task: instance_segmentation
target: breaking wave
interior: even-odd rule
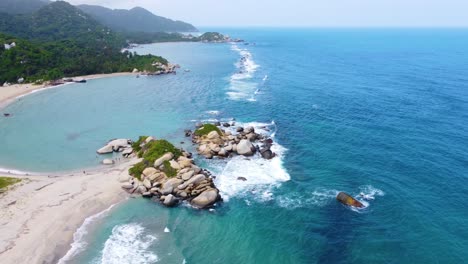
[[[82,252],[86,249],[87,243],[85,240],[85,237],[88,233],[88,229],[89,225],[107,215],[107,213],[116,205],[111,205],[110,207],[103,211],[89,217],[85,219],[82,225],[76,231],[73,236],[73,242],[70,249],[65,256],[61,258],[58,262],[58,264],[62,264],[72,259],[73,257]]]
[[[148,250],[156,239],[155,236],[145,234],[145,230],[141,225],[134,223],[129,224],[114,226],[111,235],[104,245],[101,261],[102,264],[117,264],[122,263],[141,264],[154,263],[158,261],[158,257],[152,251]]]
[[[252,55],[247,49],[243,49],[239,48],[237,44],[233,44],[231,49],[238,52],[241,58],[236,64],[237,72],[233,74],[230,78],[230,83],[229,88],[227,94],[231,100],[244,100],[255,101],[254,95],[256,94],[258,84],[250,79],[252,79],[256,71],[260,66],[256,64],[253,59]]]
[[[260,200],[267,201],[273,198],[272,188],[279,186],[283,182],[290,180],[290,176],[283,165],[283,160],[287,149],[279,144],[275,140],[270,150],[277,154],[272,160],[264,160],[259,153],[251,157],[236,156],[226,162],[223,160],[215,160],[211,161],[215,168],[217,175],[215,181],[216,185],[219,189],[224,200],[229,200],[230,197],[254,196]],[[269,123],[250,122],[252,123],[241,123],[237,122],[235,126],[227,128],[232,134],[236,134],[235,127],[240,126],[246,127],[251,126],[255,128],[256,133],[262,134],[271,138],[274,140],[277,125],[273,122]],[[239,180],[238,177],[244,177],[246,181]]]

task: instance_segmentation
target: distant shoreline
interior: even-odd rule
[[[23,97],[38,91],[47,89],[58,88],[70,83],[66,83],[62,85],[47,85],[43,84],[37,85],[30,83],[25,84],[15,84],[5,87],[0,87],[0,110],[3,109],[10,104],[14,102],[19,98]],[[122,76],[134,75],[136,73],[126,72],[118,72],[120,73],[103,74],[99,74],[87,75],[83,76],[69,77],[71,79],[83,79],[88,80],[104,78],[108,78]]]

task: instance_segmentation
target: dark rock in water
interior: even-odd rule
[[[247,181],[248,180],[244,177],[238,177],[237,180],[243,181]]]
[[[265,159],[271,159],[276,156],[275,155],[269,148],[264,148],[260,150],[261,156]]]
[[[3,113],[4,117],[10,117],[12,115],[9,113],[4,113],[4,115]]]
[[[150,192],[146,192],[142,194],[142,197],[146,198],[150,198],[154,195]]]
[[[264,143],[266,145],[270,145],[270,147],[273,143],[273,140],[270,138],[269,138],[265,140]]]
[[[221,123],[219,122],[215,122],[214,125],[217,126],[221,126]]]
[[[244,131],[244,128],[242,127],[237,127],[236,130],[236,132],[240,133]]]
[[[185,136],[188,137],[192,136],[192,131],[190,130],[185,130],[184,133],[185,131]]]
[[[360,202],[356,200],[356,199],[349,195],[343,192],[340,192],[337,196],[337,200],[343,204],[349,206],[358,208],[362,208],[365,206]]]
[[[223,126],[225,127],[229,127],[232,126],[228,123],[224,123]]]

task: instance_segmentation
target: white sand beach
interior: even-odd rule
[[[128,177],[128,169],[136,160],[129,161],[101,169],[87,170],[85,175],[83,172],[65,173],[55,173],[48,175],[17,175],[0,173],[0,176],[22,178],[21,182],[13,186],[6,192],[0,195],[0,255],[1,263],[56,263],[69,250],[73,237],[74,232],[80,227],[86,218],[126,199],[129,195],[120,188],[119,177]],[[5,87],[0,87],[0,107],[5,106],[20,97],[40,89],[46,89],[61,86],[52,86],[28,84],[17,84]],[[115,73],[113,74],[101,74],[75,77],[72,79],[92,79],[130,75],[132,73]]]
[[[120,202],[130,196],[120,188],[119,177],[128,177],[128,167],[136,162],[136,158],[126,162],[93,171],[79,172],[60,175],[36,175],[32,176],[10,175],[12,177],[21,178],[22,181],[0,196],[0,255],[1,263],[7,264],[12,263],[56,263],[68,251],[73,240],[73,234],[82,224],[86,218],[107,209],[112,205]]]
[[[57,86],[52,86],[44,84],[37,85],[30,83],[25,84],[13,84],[9,86],[4,87],[0,87],[0,108],[5,106],[15,101],[16,98],[23,96],[30,93],[41,89],[45,89],[57,87],[61,87],[61,85]],[[120,72],[122,73],[102,74],[88,75],[84,76],[70,77],[70,79],[80,80],[81,79],[89,80],[94,79],[113,77],[131,75],[134,73],[126,72]]]

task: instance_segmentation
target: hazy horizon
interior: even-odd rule
[[[311,1],[301,0],[291,0],[287,2],[260,0],[254,3],[246,0],[240,0],[235,2],[223,2],[215,0],[200,0],[196,1],[176,0],[172,1],[150,0],[67,0],[73,4],[84,4],[101,5],[109,8],[128,9],[138,6],[145,8],[158,15],[188,22],[200,27],[304,27],[345,28],[380,27],[398,28],[405,27],[468,27],[468,1],[458,0],[414,0],[410,2],[402,0],[346,0]]]

